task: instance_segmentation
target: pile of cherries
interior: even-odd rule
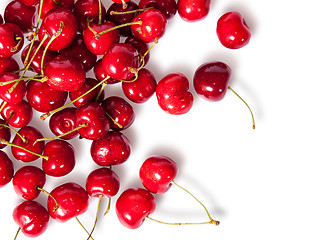
[[[121,131],[131,126],[135,118],[134,110],[129,102],[141,104],[156,94],[158,104],[167,113],[176,115],[185,114],[191,109],[194,97],[189,90],[189,81],[186,76],[180,73],[170,73],[157,82],[153,73],[145,67],[150,58],[150,52],[164,34],[169,20],[178,13],[183,20],[191,22],[198,21],[206,17],[210,8],[211,0],[141,0],[137,3],[129,0],[113,0],[108,10],[100,0],[15,0],[6,5],[4,14],[0,18],[0,114],[0,148],[9,148],[14,158],[25,164],[42,158],[41,168],[25,165],[14,171],[13,162],[4,151],[0,151],[0,187],[12,182],[15,192],[25,200],[14,209],[13,218],[19,226],[15,239],[20,231],[28,237],[37,237],[46,230],[50,218],[62,222],[75,218],[87,210],[89,197],[99,198],[99,205],[102,198],[109,198],[108,212],[110,208],[110,199],[117,194],[120,188],[120,181],[112,166],[122,164],[129,158],[131,151],[130,141]],[[172,225],[191,224],[212,224],[219,225],[218,221],[212,219],[205,206],[187,190],[174,182],[178,169],[177,164],[171,159],[165,156],[149,156],[143,163],[139,171],[139,176],[144,188],[130,188],[121,193],[116,202],[115,210],[120,221],[124,226],[132,229],[140,227],[145,219]],[[154,195],[164,193],[173,185],[180,187],[196,199],[204,208],[210,221],[199,223],[167,223],[150,218],[156,207]],[[202,64],[195,72],[193,82],[196,93],[209,101],[220,101],[228,89],[234,92],[249,108],[255,128],[253,115],[248,105],[229,85],[231,70],[227,64],[216,61]],[[74,149],[69,140],[77,137],[91,140],[91,158],[100,167],[88,174],[85,188],[73,182],[66,182],[49,192],[43,189],[48,176],[61,177],[70,173],[74,168],[76,163]],[[251,35],[249,28],[240,13],[234,11],[222,15],[217,22],[217,36],[224,47],[234,49],[241,48],[249,42]],[[55,136],[51,138],[45,138],[38,129],[30,125],[33,115],[39,113],[42,121],[49,117],[49,128]],[[114,84],[121,84],[127,100],[118,96],[105,96],[104,88]],[[48,193],[47,208],[35,201],[40,192]],[[98,208],[94,226],[89,232],[84,228],[90,240],[97,221],[99,209]],[[19,53],[23,63],[18,63],[12,56]],[[88,71],[94,71],[95,78],[87,78]]]

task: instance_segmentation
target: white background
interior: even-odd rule
[[[212,0],[210,12],[206,19],[195,23],[186,23],[177,14],[168,24],[166,33],[151,53],[151,60],[147,66],[155,75],[158,80],[171,72],[180,72],[186,75],[192,84],[193,73],[200,64],[211,61],[222,61],[228,64],[233,70],[231,85],[249,104],[255,113],[256,130],[251,129],[251,117],[245,105],[229,91],[221,102],[208,102],[196,96],[191,83],[190,89],[195,99],[193,107],[189,113],[181,116],[168,115],[159,108],[155,96],[143,105],[133,104],[136,112],[136,119],[133,125],[123,132],[132,142],[132,155],[126,163],[114,168],[121,180],[121,190],[112,202],[112,210],[106,217],[102,216],[108,200],[103,200],[99,221],[94,235],[94,239],[175,239],[199,237],[209,239],[242,240],[246,239],[269,240],[317,239],[334,240],[333,147],[333,92],[334,88],[333,65],[334,44],[333,9],[328,0],[310,1]],[[115,200],[127,187],[140,186],[138,171],[142,162],[152,154],[168,155],[178,163],[180,170],[175,181],[189,190],[205,204],[213,217],[221,222],[220,226],[207,225],[199,226],[167,226],[146,220],[138,230],[129,230],[119,223],[114,211]],[[189,222],[206,221],[207,217],[201,206],[180,189],[173,187],[165,194],[157,197],[157,210],[151,217],[171,222]],[[253,34],[250,43],[244,48],[237,50],[228,50],[220,44],[215,32],[217,20],[224,12],[236,10],[243,14]],[[45,189],[50,191],[56,186],[69,181],[74,181],[84,186],[87,174],[97,167],[89,157],[90,141],[71,140],[76,150],[77,165],[74,171],[64,178],[48,178]],[[1,239],[13,239],[17,226],[12,219],[12,210],[22,200],[13,192],[12,185],[8,184],[0,190],[0,229]],[[48,230],[37,239],[86,239],[87,236],[74,219],[62,224],[51,221]],[[91,199],[89,210],[79,217],[88,229],[92,227],[98,199]],[[37,114],[31,125],[39,128],[45,136],[52,136],[46,123],[41,123]],[[107,94],[123,96],[119,85],[108,87]],[[2,0],[0,5],[1,13],[9,0]],[[42,195],[37,200],[46,206],[46,197]],[[16,170],[22,164],[13,159]],[[107,9],[112,2],[104,0]],[[17,239],[28,239],[21,233]],[[32,163],[39,167],[41,159]]]

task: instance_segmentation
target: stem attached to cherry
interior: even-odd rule
[[[24,143],[27,143],[27,140],[13,128],[6,124],[0,124],[0,129],[4,127],[8,128],[14,132],[21,138]]]
[[[106,114],[113,122],[114,123],[121,129],[124,127],[116,121],[110,114],[106,112]]]
[[[107,208],[104,214],[104,216],[108,213],[109,213],[111,206],[111,197],[110,199],[109,197],[108,202]]]
[[[15,235],[14,240],[16,240],[19,233],[21,229],[20,227],[19,227]]]
[[[45,193],[49,196],[55,201],[56,205],[53,210],[54,213],[59,207],[59,205],[57,201],[54,196],[53,196],[48,192],[42,188],[38,186],[37,185],[37,190],[41,191]]]
[[[98,205],[95,219],[93,227],[87,239],[88,240],[89,240],[91,236],[95,229],[97,223],[99,210],[100,208],[101,201],[103,196],[101,193],[99,196],[98,203]]]
[[[115,15],[130,14],[140,12],[142,12],[153,8],[154,7],[150,7],[142,9],[137,9],[128,11],[120,12],[114,11],[110,11],[110,15]]]
[[[0,143],[3,144],[19,148],[20,149],[24,150],[29,153],[33,154],[46,160],[48,160],[48,156],[45,156],[38,153],[32,151],[28,149],[23,147],[9,142],[5,140],[0,138]]]
[[[11,51],[12,53],[17,51],[19,46],[20,46],[21,42],[22,44],[23,38],[21,37],[16,37],[15,40],[19,42],[15,45],[15,46],[11,48]]]

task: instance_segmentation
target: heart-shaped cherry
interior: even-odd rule
[[[203,19],[207,16],[210,9],[211,0],[179,0],[177,4],[178,6],[178,12],[182,19],[189,22],[198,21]]]
[[[64,139],[71,139],[75,137],[79,134],[77,130],[73,131],[76,127],[75,116],[77,108],[73,107],[69,107],[61,110],[53,114],[50,119],[49,124],[50,130],[57,136],[62,135],[61,138]]]
[[[159,106],[165,111],[171,114],[176,115],[184,114],[188,112],[191,108],[193,104],[193,96],[189,90],[189,82],[187,78],[183,74],[179,73],[171,73],[166,76],[158,82],[156,89],[156,94]]]
[[[20,27],[23,33],[27,33],[30,32],[28,31],[33,29],[34,20],[35,16],[35,11],[36,13],[35,7],[25,5],[19,1],[12,1],[6,6],[4,14],[4,18],[6,23],[13,23]]]
[[[16,128],[21,128],[27,125],[31,122],[33,115],[33,111],[31,106],[27,101],[23,100],[22,101],[16,104],[6,103],[2,103],[6,105],[2,108],[1,115],[10,125]]]
[[[12,180],[14,173],[14,168],[13,163],[9,158],[7,154],[1,150],[0,151],[0,187],[1,187],[7,184]]]
[[[177,5],[175,0],[140,0],[139,3],[139,8],[143,9],[152,7],[161,11],[165,16],[168,21],[170,19],[176,14],[177,10]]]
[[[24,40],[22,31],[18,25],[11,23],[4,23],[0,25],[0,37],[1,35],[0,42],[0,57],[6,58],[10,57],[21,50],[23,46]]]
[[[11,57],[7,58],[1,58],[0,56],[0,75],[1,75],[5,72],[12,72],[17,71],[19,70],[19,66],[15,59]]]
[[[243,47],[249,43],[251,36],[251,32],[244,18],[240,13],[236,11],[232,11],[224,14],[218,19],[217,24],[216,32],[219,39],[223,46],[232,49],[237,49]]]

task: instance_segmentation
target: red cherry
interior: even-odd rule
[[[132,21],[133,22],[141,21],[141,24],[135,24],[131,25],[132,34],[137,38],[145,42],[150,43],[148,42],[153,42],[160,38],[164,35],[167,22],[165,15],[160,11],[156,9],[148,9],[141,13],[136,16]]]
[[[47,78],[47,84],[52,88],[59,91],[73,91],[77,90],[82,87],[86,79],[86,73],[81,64],[75,59],[63,56],[57,56],[50,61],[45,65],[45,69],[44,73]]]
[[[7,141],[10,141],[11,135],[11,133],[10,128],[3,126],[7,123],[2,119],[0,119],[0,139],[3,139]],[[6,145],[4,144],[0,144],[0,149],[4,148]]]
[[[138,52],[140,56],[144,56],[145,54],[144,61],[144,66],[148,63],[150,55],[149,51],[149,47],[147,43],[134,37],[135,36],[129,36],[125,41],[125,43],[127,43],[135,47]]]
[[[27,85],[27,92],[26,97],[30,105],[36,110],[40,112],[46,112],[51,111],[58,108],[59,107],[63,106],[67,99],[68,93],[64,91],[59,91],[52,88],[46,83],[41,82],[37,81],[30,81]]]
[[[72,107],[68,107],[61,110],[53,114],[50,119],[49,124],[50,130],[57,136],[64,134],[71,131],[76,127],[75,116],[77,108]],[[61,137],[63,139],[71,139],[75,137],[79,134],[78,131],[74,131]]]
[[[39,0],[16,0],[28,6],[34,6],[38,4],[39,2]]]
[[[55,177],[61,177],[66,175],[74,169],[75,165],[75,156],[74,149],[71,144],[62,140],[57,139],[50,141],[45,145],[43,155],[48,158],[43,158],[42,165],[43,171],[48,175]]]
[[[120,222],[128,228],[133,229],[139,228],[143,223],[146,217],[152,213],[153,213],[156,207],[156,202],[152,194],[148,191],[144,189],[140,188],[129,188],[122,193],[119,197],[116,202],[116,213]]]
[[[59,222],[65,222],[85,212],[88,208],[89,202],[88,203],[89,198],[88,194],[84,188],[77,184],[72,182],[70,182],[61,185],[52,190],[50,194],[58,201],[59,207],[56,211],[52,211],[56,206],[56,202],[50,197],[48,198],[47,205],[51,217]]]
[[[99,0],[78,0],[74,5],[74,7],[73,12],[77,19],[78,19],[80,32],[81,32],[87,28],[87,18],[91,18],[92,19],[92,23],[94,23],[98,24],[99,22]],[[106,10],[103,3],[101,1],[101,23],[105,21],[104,20],[106,16]]]
[[[142,183],[146,189],[153,193],[157,194],[161,194],[167,192],[172,185],[172,183],[177,174],[178,170],[177,164],[171,159],[165,156],[153,156],[146,159],[143,163],[140,169],[139,175]]]
[[[107,98],[103,101],[102,105],[111,119],[112,120],[111,124],[111,128],[115,130],[122,130],[126,129],[131,126],[135,119],[135,114],[133,108],[127,101],[120,97],[116,96],[112,96]]]
[[[0,25],[0,57],[6,58],[10,57],[21,50],[23,46],[24,40],[22,31],[18,25],[11,23],[4,23]]]
[[[165,16],[167,20],[170,19],[176,14],[177,10],[177,5],[175,0],[140,0],[139,3],[139,8],[142,9],[152,7],[161,11]]]
[[[19,70],[19,66],[15,59],[11,57],[7,58],[1,58],[0,56],[0,75],[1,75],[5,72],[13,72]]]
[[[44,233],[48,225],[49,221],[49,213],[42,205],[35,201],[24,201],[15,208],[13,212],[13,217],[14,221],[18,224],[21,231],[28,237],[37,237]]]
[[[211,0],[179,0],[177,4],[178,4],[178,12],[181,18],[186,21],[190,22],[197,21],[204,19],[208,14],[210,8]]]
[[[0,187],[4,186],[5,185],[11,181],[14,174],[14,168],[13,163],[9,158],[6,153],[0,150]]]
[[[147,101],[155,92],[157,84],[156,80],[152,72],[151,72],[145,68],[144,68],[139,71],[137,80],[133,82],[129,83],[123,82],[122,85],[122,89],[126,97],[130,100],[136,103],[143,103]]]
[[[251,37],[251,33],[249,28],[245,20],[241,14],[237,11],[233,11],[224,14],[218,19],[216,32],[219,39],[222,44],[226,47],[232,49],[237,49],[247,45]]]
[[[114,132],[109,132],[106,136],[98,140],[93,141],[91,146],[91,150],[90,150],[92,158],[97,165],[104,166],[118,165],[123,163],[129,158],[131,151],[131,146],[129,141],[127,137],[123,134],[119,132],[113,131]]]
[[[25,166],[21,168],[20,168],[15,174],[12,181],[15,192],[21,197],[27,200],[32,200],[38,197],[41,191],[37,188],[43,188],[44,185],[46,181],[46,175],[41,169],[34,166]]]
[[[193,104],[193,95],[189,91],[189,82],[187,78],[183,74],[179,73],[173,73],[166,76],[158,82],[156,90],[156,94],[158,101],[159,106],[165,111],[171,114],[176,115],[184,114],[188,112],[191,108]]]
[[[104,79],[108,77],[108,75],[102,64],[102,59],[99,59],[94,67],[94,72],[95,78],[99,81],[103,81]],[[106,82],[108,84],[112,84],[120,82],[119,80],[114,79],[110,77]]]
[[[8,93],[8,90],[16,83],[14,82],[0,87],[0,98],[9,103],[11,103],[16,104],[22,101],[26,94],[26,86],[25,82],[22,80],[18,82],[16,87],[15,87],[11,93]],[[0,77],[0,83],[5,83],[11,81],[16,80],[20,78],[17,74],[9,72],[4,72]]]
[[[21,128],[27,125],[31,122],[33,115],[33,111],[31,106],[27,101],[23,100],[22,101],[16,104],[14,104],[6,103],[5,107],[2,109],[1,114],[4,119],[13,127],[17,128]]]
[[[43,4],[41,14],[41,19],[43,19],[48,12],[54,9],[63,8],[68,9],[68,10],[72,11],[74,4],[74,0],[56,0],[58,1],[52,0],[43,0]],[[38,6],[38,10],[40,7],[41,6]]]
[[[3,18],[1,14],[0,15],[0,24],[4,23],[3,22]]]

